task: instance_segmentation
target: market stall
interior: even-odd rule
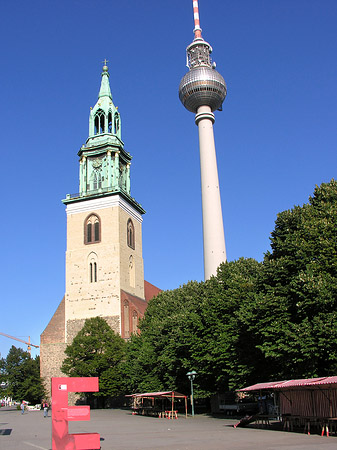
[[[178,418],[178,411],[174,406],[179,402],[183,401],[185,408],[185,415],[187,418],[187,396],[174,391],[164,391],[160,392],[142,393],[133,394],[126,396],[132,398],[132,408],[133,414],[149,415],[163,417],[170,419]]]
[[[320,430],[322,434],[326,433],[328,436],[331,431],[336,432],[337,424],[337,376],[326,377],[269,382],[256,384],[239,390],[239,392],[254,392],[259,393],[260,399],[266,392],[271,392],[276,396],[279,407],[279,411],[283,422],[283,428],[289,430],[299,427],[303,427],[308,434],[313,427]]]

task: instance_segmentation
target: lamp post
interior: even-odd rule
[[[188,372],[187,375],[191,383],[191,401],[192,417],[194,417],[194,405],[193,388],[193,380],[194,380],[197,373],[196,371],[190,371],[192,372]]]

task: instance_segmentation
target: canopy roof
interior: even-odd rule
[[[337,384],[337,375],[332,377],[325,377],[315,378],[301,379],[280,381],[260,383],[238,390],[241,391],[249,391],[272,390],[284,390],[289,388],[302,387],[308,387],[312,388],[316,386],[318,387],[322,386],[327,385]]]
[[[127,394],[128,397],[141,398],[152,398],[156,397],[161,398],[172,398],[170,397],[179,398],[186,398],[186,395],[179,393],[175,391],[163,391],[161,392],[139,393],[128,395]]]

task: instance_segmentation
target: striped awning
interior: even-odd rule
[[[249,391],[272,390],[286,389],[290,388],[299,387],[311,387],[329,385],[337,384],[337,376],[333,376],[331,377],[324,377],[314,378],[300,379],[280,381],[260,383],[249,386],[245,388],[238,390],[244,392]]]
[[[173,398],[186,398],[186,395],[173,391],[160,391],[162,392],[157,392],[139,393],[127,395],[127,397],[146,398],[152,398],[156,397],[167,398],[175,397]]]

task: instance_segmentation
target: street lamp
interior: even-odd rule
[[[193,389],[193,380],[194,380],[197,373],[196,371],[190,371],[192,372],[188,372],[187,375],[191,383],[191,401],[192,417],[194,417],[194,406]]]

